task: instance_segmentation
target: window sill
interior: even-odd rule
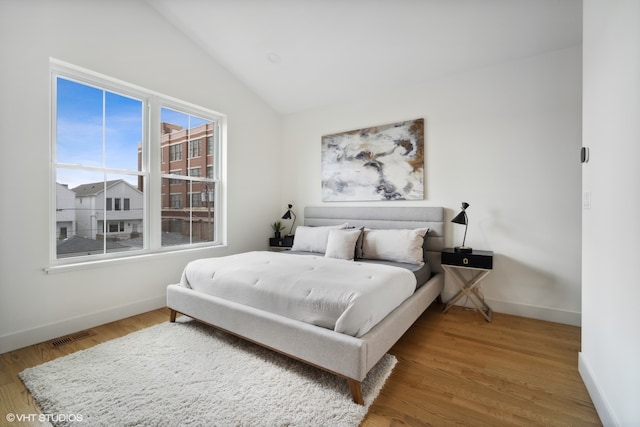
[[[181,249],[171,249],[150,253],[146,253],[124,257],[88,261],[64,264],[51,265],[43,269],[48,274],[53,274],[106,267],[133,262],[137,262],[161,258],[161,257],[174,256],[181,254],[187,254],[210,251],[212,250],[216,251],[228,248],[227,244],[222,244],[214,246],[205,246],[193,248]]]

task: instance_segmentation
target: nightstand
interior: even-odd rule
[[[441,264],[445,272],[449,273],[460,290],[457,294],[446,303],[443,312],[445,312],[456,302],[465,295],[474,304],[489,323],[492,319],[492,309],[487,305],[479,291],[478,286],[481,280],[491,273],[493,266],[493,251],[488,251],[474,250],[470,253],[455,252],[453,248],[445,248],[441,254]],[[463,271],[471,271],[471,277],[465,277]]]
[[[290,250],[293,245],[294,236],[286,236],[279,238],[269,238],[269,249],[272,251],[281,251]]]

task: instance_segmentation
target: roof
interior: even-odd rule
[[[88,196],[94,196],[104,191],[105,187],[105,181],[101,181],[99,182],[82,184],[72,189],[75,193],[77,197]],[[109,188],[118,184],[123,183],[139,191],[139,190],[127,182],[121,179],[106,181],[106,188]]]

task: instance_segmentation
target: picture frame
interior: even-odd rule
[[[424,196],[424,118],[326,135],[321,137],[322,185],[322,202],[338,201],[382,201],[405,200],[422,200]]]

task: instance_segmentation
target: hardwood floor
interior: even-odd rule
[[[580,328],[495,313],[490,324],[478,313],[455,306],[444,315],[441,305],[432,305],[391,350],[399,362],[364,420],[362,426],[389,426],[400,425],[423,426],[497,426],[504,425],[577,426],[602,425],[577,370],[577,357],[580,346]],[[17,375],[24,369],[167,320],[170,312],[166,309],[160,309],[91,329],[94,335],[53,348],[48,342],[0,355],[0,425],[19,426],[50,425],[40,422],[35,415],[28,421],[7,423],[6,414],[40,414],[39,409]]]
[[[399,362],[364,420],[363,426],[420,425],[446,426],[450,425],[471,426],[527,425],[544,426],[579,426],[602,425],[577,369],[577,358],[580,347],[580,328],[496,313],[489,324],[479,313],[455,306],[445,314],[441,313],[442,305],[431,306],[391,350]]]

